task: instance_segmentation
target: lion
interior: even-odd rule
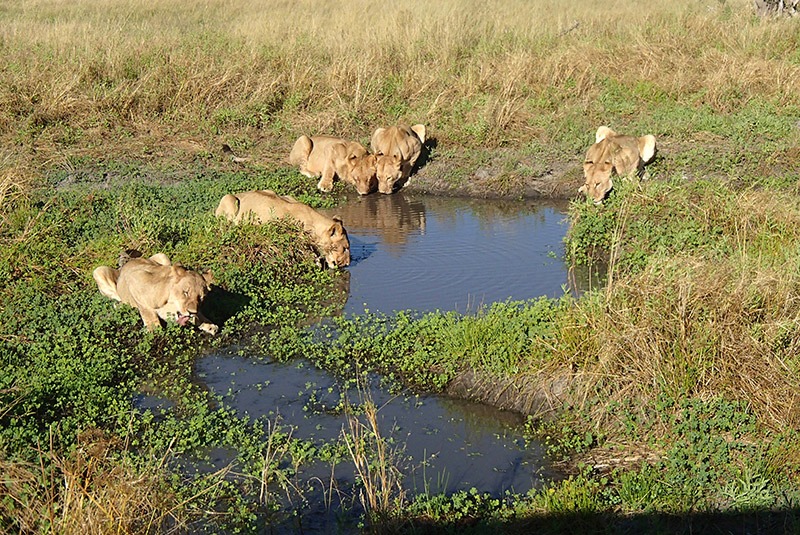
[[[369,153],[365,147],[359,143],[331,136],[322,135],[310,137],[303,135],[296,140],[289,157],[290,164],[298,166],[302,174],[310,178],[320,178],[316,188],[324,192],[330,192],[333,188],[334,177],[354,186],[359,194],[366,195],[373,192],[377,188],[376,159],[374,155]]]
[[[583,165],[585,182],[578,191],[597,204],[601,204],[613,186],[612,176],[628,177],[635,174],[640,177],[644,174],[644,166],[651,161],[655,154],[656,146],[656,139],[652,134],[638,137],[619,135],[606,126],[600,126],[596,133],[596,142],[589,148]]]
[[[101,293],[107,297],[138,309],[145,326],[150,332],[161,327],[161,319],[168,321],[175,320],[181,327],[190,323],[214,336],[220,328],[204,317],[200,310],[203,301],[209,292],[213,277],[210,272],[200,273],[186,268],[179,264],[172,264],[166,254],[159,253],[148,258],[138,257],[121,259],[122,264],[118,270],[108,266],[99,266],[93,272],[93,277]]]
[[[377,176],[379,193],[390,194],[406,185],[412,170],[421,152],[426,135],[426,127],[420,123],[410,127],[405,125],[376,129],[371,138],[371,149],[377,158]]]
[[[258,190],[226,195],[221,199],[215,213],[216,217],[223,216],[236,223],[250,219],[256,223],[262,223],[269,220],[289,217],[301,222],[305,230],[311,234],[316,246],[330,268],[345,267],[350,264],[350,245],[347,233],[339,216],[330,218],[289,196],[281,196],[270,190]]]

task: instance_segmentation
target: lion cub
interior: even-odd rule
[[[656,149],[656,139],[652,134],[638,137],[619,135],[606,126],[600,126],[596,133],[596,142],[589,148],[583,165],[585,182],[578,190],[599,205],[613,187],[612,175],[626,177],[635,174],[641,178],[644,171],[644,166],[652,160]]]
[[[147,258],[137,257],[125,261],[118,270],[107,266],[99,266],[92,273],[101,293],[105,296],[138,309],[145,325],[150,332],[161,327],[160,319],[177,321],[179,325],[184,326],[189,323],[214,336],[218,331],[218,326],[212,323],[203,316],[200,310],[202,302],[210,290],[212,276],[210,272],[202,274],[185,268],[179,264],[172,264],[166,254],[160,253]]]
[[[262,223],[269,220],[290,217],[302,223],[305,230],[311,234],[318,249],[330,268],[349,266],[350,260],[350,246],[348,236],[340,218],[330,218],[289,196],[280,196],[270,190],[258,190],[239,193],[235,195],[229,194],[222,198],[215,212],[216,217],[223,216],[236,223],[252,218],[255,223]]]
[[[296,140],[289,157],[290,164],[298,166],[302,174],[311,178],[320,178],[316,188],[324,192],[330,192],[333,188],[334,177],[353,185],[359,194],[366,195],[374,191],[377,187],[376,166],[376,160],[374,155],[370,154],[364,146],[357,142],[350,142],[340,138],[322,135],[310,137],[303,135]]]
[[[407,184],[412,169],[420,154],[426,135],[426,127],[420,123],[410,127],[402,125],[376,129],[371,138],[371,149],[377,158],[377,167],[378,189],[382,194],[390,194]]]

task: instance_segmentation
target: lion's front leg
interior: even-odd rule
[[[402,176],[401,178],[403,187],[411,183],[411,175],[413,168],[414,163],[409,161],[402,164],[401,171]]]
[[[208,322],[204,322],[199,325],[199,329],[213,336],[217,334],[219,330],[218,326],[212,323]]]
[[[202,313],[198,311],[196,315],[192,319],[193,324],[199,329],[211,335],[216,335],[219,331],[219,327],[215,324],[211,323]]]
[[[320,177],[320,173],[315,173],[310,171],[304,166],[299,169],[301,174],[309,178],[318,178]]]
[[[336,174],[335,170],[331,165],[326,166],[321,175],[321,178],[317,185],[317,187],[319,190],[327,193],[332,191],[333,187],[333,181]]]
[[[158,315],[155,311],[151,309],[139,308],[140,315],[147,329],[152,332],[156,330],[161,328],[161,323],[160,319]]]

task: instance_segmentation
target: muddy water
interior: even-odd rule
[[[468,313],[483,305],[498,301],[560,296],[567,291],[579,292],[595,283],[585,273],[571,274],[563,259],[563,237],[567,230],[565,204],[418,197],[402,193],[354,198],[330,213],[342,216],[351,239],[352,263],[345,278],[349,295],[343,313],[351,316],[368,310],[389,313],[399,310],[434,311],[456,310]],[[480,405],[432,396],[391,395],[376,382],[365,391],[381,409],[378,414],[381,434],[392,442],[396,464],[404,473],[403,487],[411,494],[450,492],[473,488],[499,496],[506,491],[525,492],[551,476],[541,446],[523,441],[521,416]],[[197,379],[242,415],[267,416],[293,428],[294,437],[326,442],[339,439],[346,421],[339,410],[344,397],[357,404],[365,393],[341,391],[333,378],[304,361],[285,364],[271,362],[268,355],[240,355],[220,353],[200,358],[196,365]],[[305,481],[331,481],[331,467],[310,466],[303,469]],[[344,461],[335,471],[336,484],[346,487],[355,480],[353,467]],[[218,463],[227,461],[223,451]]]

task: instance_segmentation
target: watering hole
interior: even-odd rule
[[[357,314],[365,310],[387,312],[410,309],[421,312],[437,310],[466,312],[473,311],[482,305],[510,299],[521,300],[543,296],[558,297],[568,290],[578,293],[597,283],[597,278],[591,279],[587,270],[570,271],[564,260],[563,239],[567,230],[566,201],[515,201],[413,196],[401,192],[394,195],[373,195],[350,199],[346,204],[328,212],[342,217],[351,241],[351,265],[349,269],[349,294],[344,313]]]
[[[563,238],[567,230],[565,202],[534,201],[518,202],[413,196],[401,192],[394,195],[374,195],[350,199],[346,204],[328,212],[342,216],[351,241],[352,262],[344,277],[348,297],[342,313],[353,316],[367,311],[388,313],[408,309],[420,312],[454,310],[467,313],[497,301],[559,296],[568,291],[579,293],[597,281],[584,273],[571,273],[564,260]],[[392,395],[376,381],[367,388],[366,395],[380,408],[377,418],[381,435],[391,441],[397,467],[403,471],[403,486],[409,494],[451,492],[473,488],[499,496],[508,491],[523,493],[550,478],[542,446],[523,439],[523,417],[479,404],[436,396]],[[292,428],[294,437],[324,442],[340,438],[347,421],[338,408],[344,397],[357,404],[364,392],[341,392],[333,378],[307,362],[276,363],[266,355],[238,355],[233,348],[200,358],[195,365],[196,379],[241,414],[271,417]],[[332,472],[331,467],[307,467],[303,477],[316,481],[336,479],[339,486],[355,479],[354,467],[344,462]],[[230,460],[223,451],[217,460],[220,465]]]

